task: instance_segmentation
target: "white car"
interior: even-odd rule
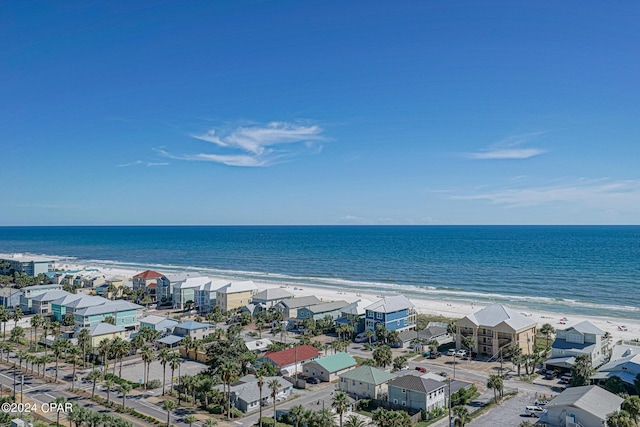
[[[454,349],[449,349],[447,352],[447,356],[455,356],[456,354],[456,350]]]
[[[467,351],[461,349],[456,352],[455,355],[457,357],[463,358],[467,356]]]
[[[542,407],[538,406],[526,406],[525,409],[525,414],[528,416],[534,417],[538,417],[545,411]]]

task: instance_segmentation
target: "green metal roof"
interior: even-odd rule
[[[361,366],[338,376],[341,378],[344,378],[361,382],[371,384],[377,385],[385,383],[395,378],[395,376],[387,372],[374,367],[368,366]]]
[[[353,357],[346,353],[342,352],[333,355],[320,358],[313,361],[317,363],[322,367],[328,372],[336,372],[349,367],[357,365],[357,363]]]

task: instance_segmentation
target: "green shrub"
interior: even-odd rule
[[[231,418],[235,419],[240,418],[242,418],[244,415],[242,411],[236,408],[231,407]]]
[[[148,389],[153,389],[161,387],[162,383],[159,379],[154,379],[150,381],[148,381],[146,385]]]

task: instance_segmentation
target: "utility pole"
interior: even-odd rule
[[[15,363],[14,361],[13,374],[13,396],[15,402],[16,394],[16,368]]]

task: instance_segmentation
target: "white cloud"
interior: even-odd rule
[[[484,200],[511,208],[535,206],[549,204],[572,204],[588,208],[622,210],[640,213],[640,180],[620,180],[616,181],[606,178],[596,180],[580,179],[565,183],[553,185],[512,189],[505,189],[464,196],[452,196],[451,199],[462,200]]]
[[[136,160],[136,161],[128,163],[117,165],[115,166],[120,168],[125,167],[129,167],[133,166],[142,165],[148,167],[166,166],[170,164],[167,162],[144,162],[140,160]]]
[[[495,144],[487,148],[471,153],[466,153],[466,157],[479,160],[493,160],[516,159],[525,159],[537,156],[546,153],[547,150],[539,148],[529,148],[520,146],[528,143],[544,134],[546,132],[537,132],[533,133],[510,136]]]
[[[206,161],[220,163],[231,166],[257,167],[272,165],[282,158],[289,157],[299,154],[302,150],[320,152],[322,147],[317,143],[324,139],[321,135],[322,129],[316,125],[305,125],[283,122],[272,122],[265,125],[245,126],[239,127],[225,134],[219,134],[218,130],[212,129],[203,134],[191,134],[193,138],[211,143],[224,151],[220,153],[174,154],[158,150],[164,156],[175,159],[191,161]],[[287,151],[276,146],[289,145]]]

